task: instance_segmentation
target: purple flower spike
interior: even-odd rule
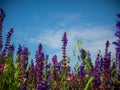
[[[3,10],[4,9],[0,9],[0,51],[1,51],[3,46],[2,43],[2,27],[5,16],[5,14]]]
[[[61,41],[63,42],[62,48],[63,52],[63,67],[66,67],[66,56],[67,58],[66,53],[66,49],[67,43],[68,39],[67,41],[67,35],[65,31],[63,37]]]
[[[116,37],[120,37],[120,31],[117,31],[115,34]]]
[[[120,32],[120,23],[119,21],[116,25],[116,26]]]
[[[112,43],[116,46],[116,63],[117,75],[120,75],[120,21],[117,21],[117,22],[116,26],[118,30],[116,31],[115,35],[118,39]],[[120,20],[120,14],[117,14],[117,15]]]
[[[23,51],[23,54],[27,56],[28,56],[28,48],[26,46]]]
[[[80,67],[80,71],[78,72],[78,76],[81,78],[83,78],[85,75],[84,65],[82,64]]]
[[[1,7],[0,12],[0,16],[1,18],[5,18],[5,13],[3,9]]]
[[[45,61],[44,52],[42,50],[42,44],[39,44],[38,51],[37,51],[35,56],[36,60],[36,68],[35,66],[36,70],[36,79],[38,85],[42,80],[42,76],[44,68],[44,59]]]
[[[63,45],[66,46],[67,44],[67,40],[68,42],[67,37],[67,36],[66,32],[65,32],[61,41],[63,41]]]
[[[57,58],[57,56],[55,54],[52,59],[52,63],[55,65],[58,63]]]
[[[14,48],[15,48],[13,44],[9,46],[8,51],[8,55],[13,56],[14,52]]]
[[[117,14],[118,18],[120,18],[120,13]]]

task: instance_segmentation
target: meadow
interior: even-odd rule
[[[80,40],[77,41],[77,48],[79,52],[78,61],[80,63],[76,63],[75,67],[74,67],[73,71],[71,71],[70,60],[71,59],[67,57],[66,48],[69,41],[67,38],[67,32],[63,32],[63,37],[61,37],[62,47],[61,45],[62,55],[62,60],[58,62],[57,57],[55,54],[52,58],[52,59],[47,55],[44,54],[44,50],[41,42],[38,46],[38,50],[36,52],[35,56],[35,60],[32,59],[30,64],[28,64],[28,62],[30,54],[28,47],[25,46],[20,44],[18,50],[17,48],[17,53],[15,53],[15,45],[10,43],[12,35],[14,32],[13,28],[10,28],[10,29],[6,36],[6,41],[4,45],[3,46],[2,30],[3,22],[5,18],[5,14],[3,10],[1,8],[0,13],[0,90],[113,90],[117,89],[116,90],[120,89],[120,21],[118,20],[117,19],[116,26],[117,29],[115,35],[117,39],[117,40],[110,43],[109,40],[106,40],[105,45],[105,51],[104,55],[99,51],[96,57],[96,59],[94,63],[91,61],[90,52],[89,52],[81,47],[82,41]],[[111,55],[112,52],[109,52],[109,48],[110,44],[114,44],[116,46],[115,51],[116,49],[116,53],[114,54],[115,58],[114,59]],[[117,16],[120,20],[120,14],[117,14]],[[16,59],[14,61],[14,55],[16,55]]]

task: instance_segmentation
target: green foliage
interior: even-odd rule
[[[16,90],[20,87],[20,82],[18,80],[18,76],[20,72],[20,70],[18,68],[18,64],[13,62],[13,57],[10,56],[9,55],[5,65],[6,68],[3,70],[2,74],[3,78],[2,76],[2,81],[0,83],[2,86],[1,85],[0,90],[4,90],[5,89],[9,90],[13,90],[13,88]]]
[[[81,51],[82,39],[79,39],[78,41],[77,39],[78,51]]]
[[[85,59],[85,69],[87,73],[89,72],[91,64],[91,61]]]
[[[90,77],[90,78],[85,87],[84,90],[88,90],[89,86],[92,82],[94,78],[95,77]]]
[[[73,52],[73,56],[76,56],[76,48],[74,48]]]

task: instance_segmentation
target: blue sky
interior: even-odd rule
[[[19,43],[28,47],[30,52],[31,52],[31,57],[29,58],[34,58],[35,52],[38,48],[38,44],[42,42],[44,50],[45,53],[50,55],[50,59],[51,61],[51,57],[55,54],[58,56],[58,60],[61,60],[62,56],[61,55],[61,44],[62,46],[61,39],[65,31],[67,32],[68,40],[67,55],[71,57],[71,65],[73,66],[76,62],[76,58],[72,56],[72,51],[77,45],[76,40],[80,38],[82,38],[83,42],[82,47],[87,50],[91,52],[91,55],[94,62],[96,56],[99,49],[104,53],[105,45],[105,41],[110,39],[110,43],[116,39],[114,36],[116,19],[117,19],[116,14],[120,12],[120,0],[37,0],[9,0],[11,1],[5,0],[0,0],[0,7],[4,9],[6,14],[6,15],[3,26],[3,32],[4,40],[6,34],[9,30],[9,28],[13,27],[14,29],[14,33],[12,37],[12,41],[15,45],[17,50]],[[115,46],[111,44],[110,49],[113,53],[114,54],[115,52],[114,47]]]

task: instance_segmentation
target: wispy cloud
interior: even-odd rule
[[[49,48],[53,48],[53,50],[56,49],[60,50],[61,48],[62,42],[61,44],[61,39],[64,32],[65,31],[67,32],[68,41],[68,45],[67,50],[69,56],[73,55],[72,54],[72,49],[73,51],[74,47],[78,47],[77,46],[76,40],[80,38],[82,38],[83,42],[82,47],[86,49],[91,52],[93,58],[95,56],[100,48],[104,54],[105,44],[105,43],[108,39],[110,42],[110,43],[115,40],[114,33],[114,31],[108,26],[90,26],[92,27],[82,28],[83,29],[76,27],[69,28],[69,30],[63,30],[60,28],[58,31],[54,30],[48,30],[45,32],[40,33],[38,36],[30,39],[30,42],[35,44],[35,43],[37,44],[41,42],[44,45],[48,46]],[[110,51],[114,52],[114,47],[111,43],[110,50]],[[57,51],[56,53],[60,55],[62,51]],[[60,56],[59,57],[60,60],[62,57],[60,59]]]
[[[58,32],[53,31],[49,30],[51,31],[47,31],[43,33],[43,32],[38,35],[37,37],[33,38],[30,39],[30,42],[33,43],[37,44],[42,43],[42,44],[55,49],[59,48],[61,45],[61,41],[60,43],[61,37],[63,32],[61,31],[56,31]]]

